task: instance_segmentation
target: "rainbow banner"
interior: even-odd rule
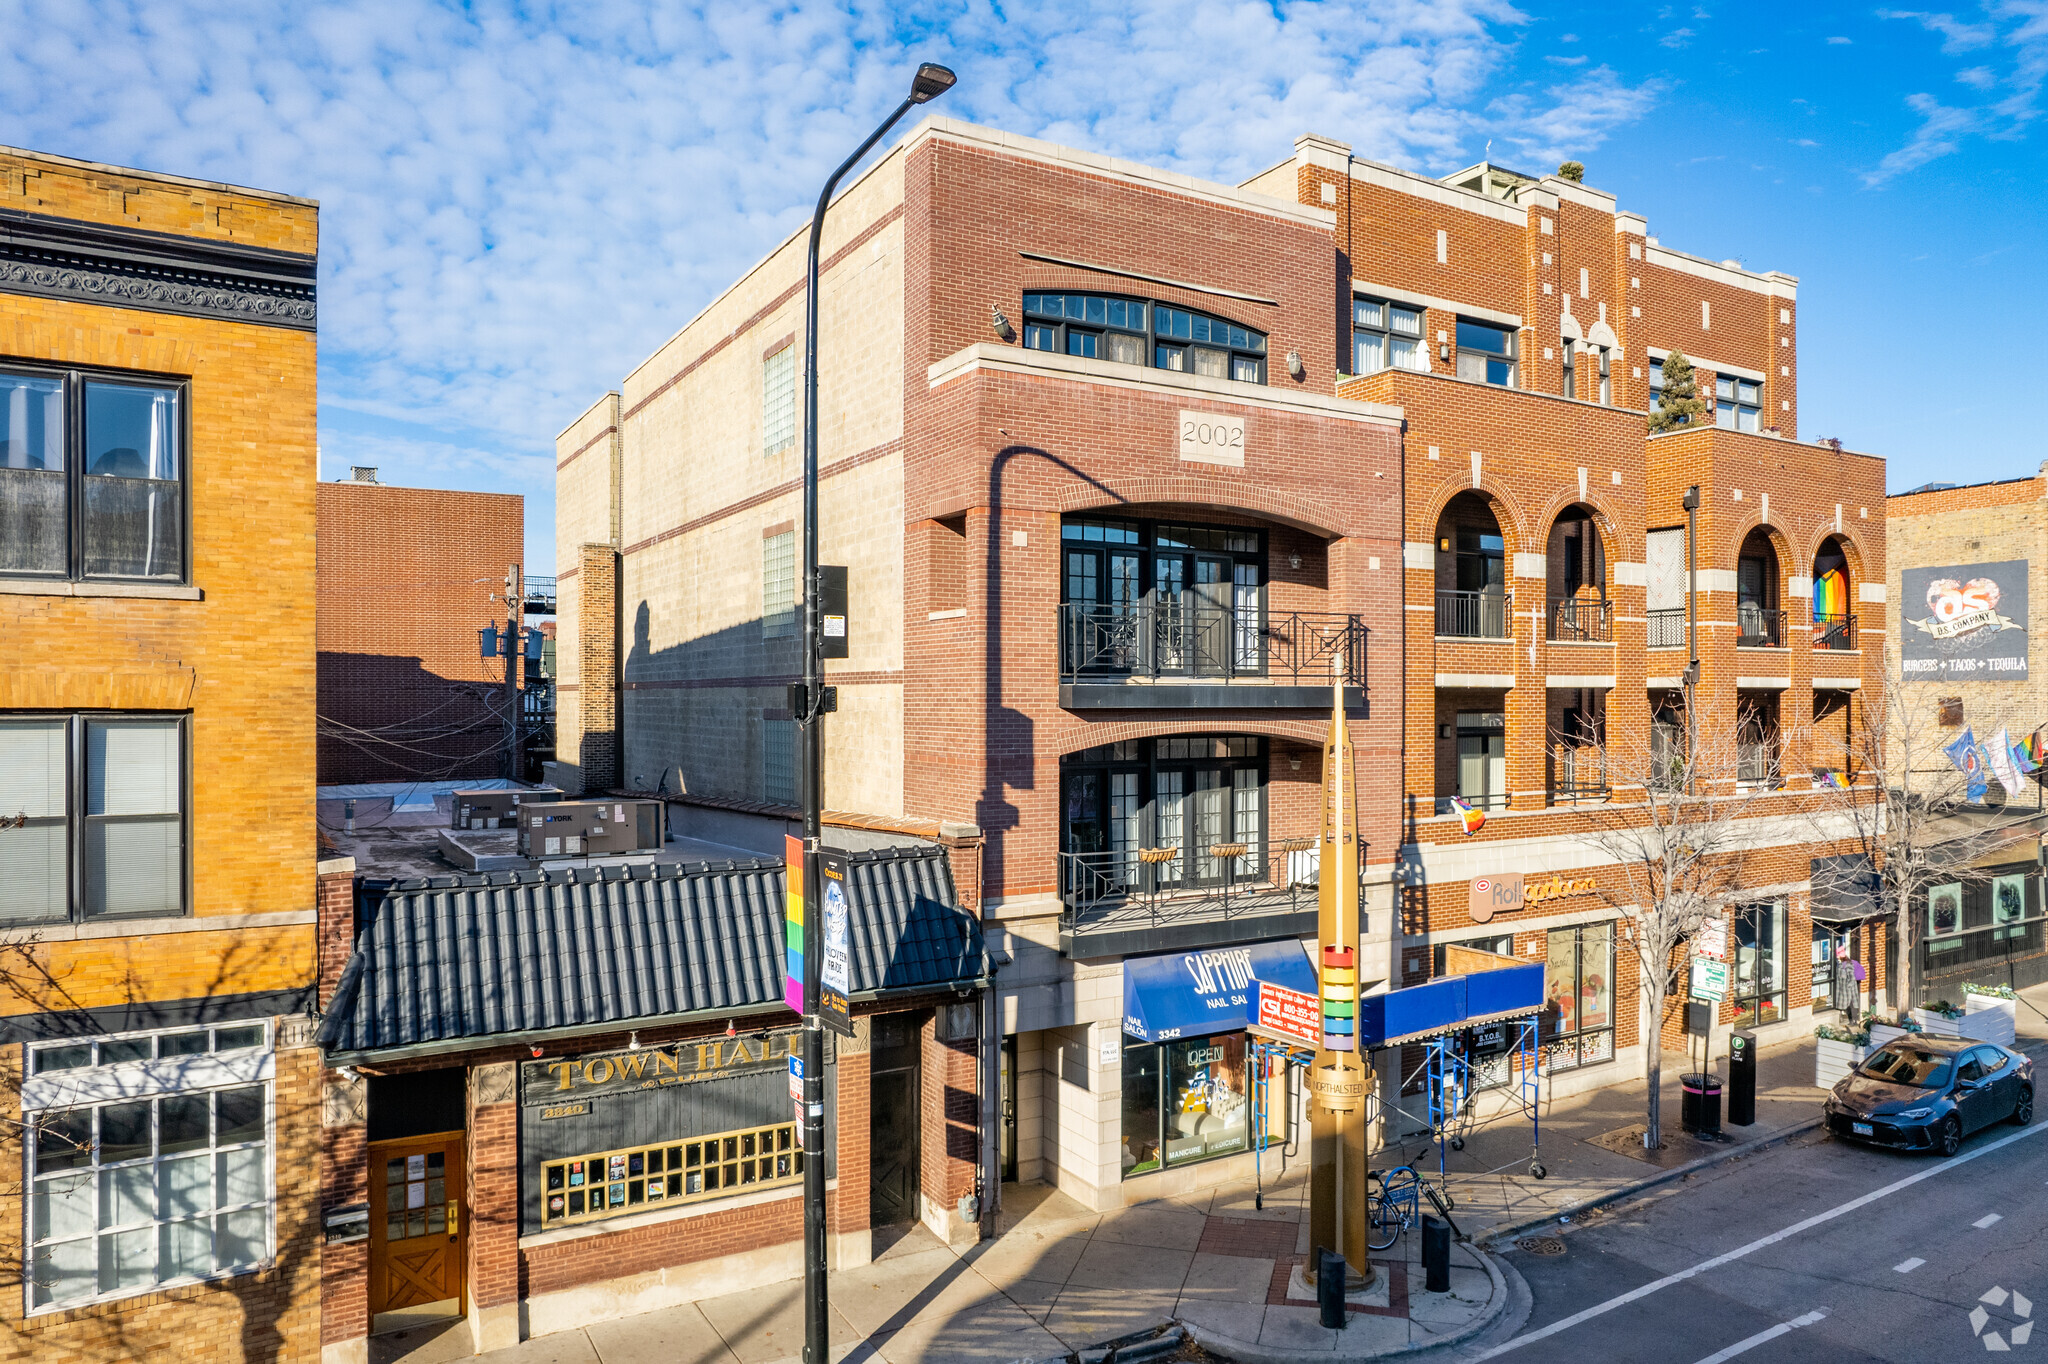
[[[1812,618],[1817,622],[1824,619],[1839,620],[1847,617],[1851,610],[1846,575],[1840,568],[1833,568],[1815,578],[1812,585]]]
[[[786,918],[785,924],[786,956],[785,1004],[800,1015],[805,1014],[804,984],[805,978],[803,949],[805,903],[803,842],[799,837],[785,835]]]

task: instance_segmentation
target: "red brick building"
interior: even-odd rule
[[[478,630],[489,624],[504,627],[506,568],[523,562],[523,499],[519,495],[394,487],[375,482],[375,469],[364,469],[349,480],[318,484],[318,576],[319,782],[323,785],[504,776],[504,659],[481,657]]]

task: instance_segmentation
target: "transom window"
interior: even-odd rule
[[[63,715],[10,713],[0,716],[0,818],[16,821],[16,827],[0,834],[0,923],[38,923],[70,919],[181,915],[186,910],[185,721],[180,717],[94,713]]]
[[[1422,310],[1378,299],[1360,297],[1354,299],[1354,374],[1367,375],[1388,367],[1423,371],[1428,369],[1424,333],[1424,314]]]
[[[801,1136],[793,1122],[600,1153],[546,1164],[543,1226],[600,1219],[662,1206],[795,1183],[803,1176]]]
[[[1515,387],[1516,333],[1507,328],[1461,318],[1456,323],[1457,347],[1457,374],[1459,378],[1501,386]]]
[[[1715,422],[1718,427],[1756,433],[1760,428],[1761,400],[1759,383],[1733,376],[1717,376],[1715,387]]]
[[[268,1083],[244,1083],[27,1112],[29,1289],[31,1308],[59,1307],[253,1270],[271,1258],[270,1096]],[[34,1049],[37,1073],[240,1050],[267,1045],[267,1027],[261,1023],[59,1044]],[[140,1068],[130,1074],[139,1088],[152,1072]]]
[[[186,570],[185,385],[109,373],[8,368],[0,371],[0,575],[69,579],[107,579],[183,583]]]
[[[1030,292],[1023,295],[1024,343],[1028,348],[1260,384],[1266,382],[1267,335],[1222,318],[1143,299],[1095,294]]]

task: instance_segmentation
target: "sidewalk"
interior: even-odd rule
[[[1178,1320],[1215,1354],[1252,1364],[1364,1358],[1438,1344],[1485,1327],[1507,1307],[1505,1285],[1477,1246],[1514,1236],[1582,1206],[1627,1195],[1758,1143],[1782,1139],[1817,1125],[1822,1092],[1812,1085],[1814,1045],[1810,1036],[1766,1049],[1760,1058],[1756,1124],[1725,1128],[1727,1142],[1704,1143],[1678,1130],[1680,1056],[1665,1057],[1663,1110],[1665,1151],[1640,1151],[1645,1086],[1641,1078],[1545,1105],[1541,1114],[1544,1181],[1528,1177],[1530,1132],[1518,1114],[1474,1130],[1446,1162],[1457,1224],[1473,1244],[1454,1249],[1451,1293],[1424,1293],[1416,1231],[1390,1249],[1379,1283],[1341,1333],[1320,1327],[1313,1301],[1288,1297],[1289,1277],[1308,1249],[1303,1165],[1267,1186],[1262,1210],[1247,1183],[1099,1215],[1044,1185],[1005,1185],[995,1237],[956,1254],[918,1227],[878,1252],[874,1264],[831,1276],[833,1360],[861,1364],[937,1364],[954,1361],[1043,1361]],[[483,1357],[497,1364],[789,1364],[801,1356],[801,1283],[790,1282],[540,1338]],[[459,1323],[374,1340],[371,1364],[432,1364],[470,1356],[467,1328]],[[2048,1040],[2048,1020],[2020,1008],[2020,1044],[2037,1053]],[[1434,1176],[1436,1148],[1410,1144],[1405,1155]],[[2023,993],[2048,1011],[2048,985]],[[1400,1161],[1401,1150],[1375,1154],[1376,1169]]]

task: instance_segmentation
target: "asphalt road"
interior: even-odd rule
[[[1609,1361],[1656,1361],[1660,1364],[1854,1364],[1861,1361],[1943,1364],[1999,1353],[2048,1360],[2048,1120],[2024,1129],[2002,1124],[1975,1133],[1953,1160],[1868,1150],[1815,1133],[1702,1173],[1607,1210],[1563,1232],[1563,1255],[1505,1252],[1532,1290],[1533,1312],[1516,1336],[1465,1353],[1505,1364],[1605,1364]]]

